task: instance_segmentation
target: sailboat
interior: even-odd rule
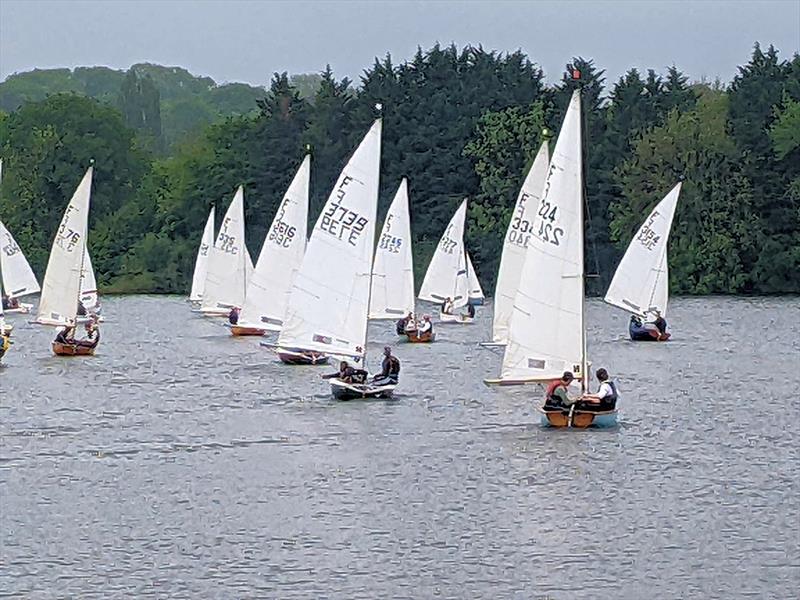
[[[366,361],[367,338],[378,197],[382,122],[377,118],[343,169],[315,225],[300,269],[293,284],[286,318],[278,340],[278,354],[284,362],[291,362],[298,356],[309,353],[350,358],[364,366]],[[332,395],[339,399],[383,397],[391,396],[396,384],[374,386],[366,383],[351,383],[338,378],[330,378]]]
[[[207,316],[227,316],[234,307],[241,308],[244,303],[249,272],[252,273],[252,261],[245,245],[244,207],[243,203],[244,197],[243,187],[239,186],[226,213],[215,242],[210,251],[200,313]]]
[[[248,285],[244,304],[236,324],[231,326],[232,335],[263,335],[268,331],[281,331],[293,280],[299,269],[305,252],[308,215],[310,172],[310,155],[306,155],[288,188],[285,196],[278,209],[265,239],[254,271]]]
[[[415,311],[413,260],[411,246],[411,236],[407,180],[403,178],[387,213],[375,252],[372,275],[371,301],[369,319],[399,319]]]
[[[89,315],[88,319],[79,317],[78,322],[94,319],[103,320],[99,315],[100,305],[95,274],[92,264],[91,258],[87,247],[84,251],[85,255],[83,260],[81,272],[80,295],[80,301],[84,314]]]
[[[640,319],[653,318],[666,315],[668,299],[668,270],[667,245],[676,206],[681,190],[680,182],[655,206],[630,243],[615,273],[604,299],[607,303],[634,315],[629,325],[629,334],[633,341],[665,341],[671,337],[669,333],[661,332],[651,323],[642,325]]]
[[[580,382],[584,393],[588,391],[588,366],[585,313],[583,180],[580,91],[576,90],[572,95],[553,154],[541,199],[533,221],[509,328],[500,378],[485,380],[487,384],[509,385],[546,382],[560,378],[565,371],[571,371]],[[616,421],[616,411],[595,412],[580,409],[575,405],[568,411],[542,408],[544,422],[555,427],[588,427],[591,423],[609,425]]]
[[[531,226],[540,202],[549,165],[549,154],[547,142],[543,142],[526,176],[520,191],[505,235],[495,291],[492,331],[492,342],[484,345],[494,345],[501,346],[506,344],[510,320],[513,312],[514,300],[521,282],[521,278],[528,242],[532,235]]]
[[[214,206],[212,206],[204,228],[195,263],[189,300],[192,304],[199,307],[202,303],[205,286],[208,264],[210,250],[214,243],[214,237],[215,211]]]
[[[84,270],[84,265],[93,168],[90,166],[76,190],[65,212],[52,246],[45,275],[36,323],[51,326],[74,327],[77,321],[77,311],[81,293],[81,276]],[[54,353],[58,355],[92,355],[99,342],[99,333],[96,331],[92,340],[54,341],[52,345]]]
[[[469,299],[469,283],[467,259],[463,238],[467,205],[466,198],[455,213],[442,236],[431,260],[420,290],[419,299],[443,305],[449,297],[453,311],[466,306]],[[472,323],[474,319],[466,315],[446,313],[440,310],[439,321],[445,323]]]
[[[468,305],[484,305],[485,297],[484,295],[468,251],[466,253],[468,287]]]
[[[33,306],[32,304],[20,303],[18,299],[27,295],[34,294],[40,291],[40,287],[28,262],[12,235],[1,221],[0,224],[0,273],[2,273],[2,283],[3,295],[8,305],[6,312],[28,313]]]

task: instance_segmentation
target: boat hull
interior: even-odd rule
[[[266,330],[255,327],[242,326],[236,325],[230,325],[231,334],[234,336],[262,336],[266,334]]]
[[[34,305],[28,304],[19,304],[17,307],[4,309],[5,314],[29,314]]]
[[[455,314],[439,313],[439,321],[442,323],[470,324],[474,323],[474,318],[467,316],[469,315]]]
[[[319,353],[299,350],[291,350],[279,348],[275,351],[278,357],[284,364],[293,365],[315,365],[328,364],[329,358],[327,355]]]
[[[558,428],[577,428],[582,429],[590,427],[602,428],[607,427],[613,427],[617,425],[617,411],[591,411],[579,410],[569,411],[542,409],[542,425]]]
[[[62,356],[89,356],[94,355],[97,344],[90,345],[86,344],[66,344],[54,341],[52,344],[52,348],[55,355]]]
[[[652,342],[667,341],[672,335],[668,332],[661,335],[655,327],[638,326],[633,323],[629,323],[629,333],[631,341],[648,341]]]
[[[396,384],[376,386],[369,384],[350,384],[338,379],[330,379],[332,395],[338,400],[370,399],[381,398],[391,398]]]
[[[405,335],[408,342],[413,343],[432,343],[435,339],[435,333],[432,331],[427,331],[419,335],[416,331],[405,332]]]

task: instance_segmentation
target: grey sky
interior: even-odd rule
[[[397,63],[412,56],[419,44],[425,49],[435,42],[478,45],[504,52],[520,48],[543,68],[550,82],[558,78],[565,62],[574,54],[594,59],[598,67],[606,69],[609,83],[630,67],[661,70],[674,63],[694,80],[704,77],[731,80],[737,66],[748,60],[754,41],[775,45],[785,59],[800,49],[800,0],[768,1],[597,1],[485,2],[377,1],[371,2],[331,0],[318,2],[248,1],[156,1],[152,0],[72,1],[0,0],[0,78],[36,67],[42,68],[105,65],[120,69],[142,61],[185,67],[196,75],[209,75],[219,82],[241,81],[264,86],[274,71],[297,73],[319,71],[329,62],[337,75],[357,78],[375,57],[390,52]]]

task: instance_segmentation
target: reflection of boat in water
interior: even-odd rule
[[[639,321],[632,318],[629,324],[629,334],[632,341],[667,341],[670,337],[670,333],[668,332],[661,333],[653,323],[645,323],[643,324]]]

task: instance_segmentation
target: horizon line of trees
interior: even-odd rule
[[[96,160],[89,241],[100,288],[105,291],[186,293],[209,206],[216,204],[219,223],[237,185],[244,184],[248,246],[255,257],[289,181],[309,147],[312,155],[310,224],[314,222],[342,166],[382,105],[384,122],[380,203],[381,218],[402,177],[408,177],[417,282],[454,210],[468,196],[467,244],[483,287],[491,296],[505,233],[516,196],[546,130],[557,133],[570,94],[579,85],[584,98],[587,217],[586,263],[590,294],[604,293],[622,252],[650,208],[680,179],[685,180],[670,239],[670,286],[676,294],[800,293],[800,56],[782,60],[772,45],[764,51],[758,43],[729,86],[693,84],[674,65],[664,72],[629,70],[610,87],[592,60],[574,57],[558,83],[548,87],[542,71],[521,51],[506,54],[438,44],[399,64],[377,57],[356,88],[348,78],[337,79],[329,67],[321,73],[313,96],[302,93],[286,73],[275,74],[269,88],[220,119],[202,122],[179,139],[164,139],[161,85],[153,72],[167,82],[165,71],[130,71],[119,79],[119,92],[98,99],[73,91],[21,102],[12,112],[0,113],[0,155],[4,166],[0,197],[0,216],[41,277],[62,211],[91,159]],[[190,95],[203,99],[211,84],[202,81]]]

